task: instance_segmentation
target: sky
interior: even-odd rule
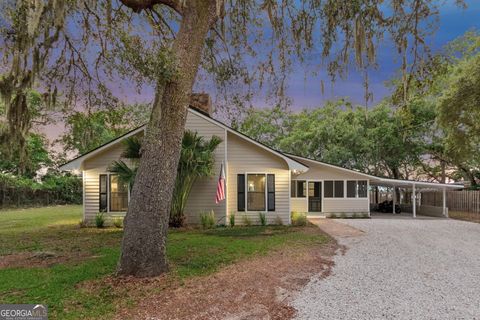
[[[327,100],[334,100],[339,98],[348,97],[355,104],[364,104],[364,95],[363,78],[361,74],[352,70],[344,80],[337,80],[333,85],[333,90],[332,90],[327,77],[322,77],[325,82],[325,94],[322,94],[320,88],[320,79],[309,79],[305,82],[303,70],[299,70],[290,77],[288,94],[293,100],[292,109],[296,110],[321,106]],[[480,30],[480,0],[470,0],[466,1],[468,8],[464,10],[455,5],[453,1],[447,1],[440,9],[440,13],[438,30],[430,37],[427,39],[429,47],[435,52],[439,50],[449,42],[462,35],[469,30],[475,29]],[[369,103],[373,105],[381,100],[390,94],[389,89],[385,86],[385,82],[395,76],[399,69],[400,65],[397,60],[394,47],[390,41],[384,41],[386,42],[377,49],[377,62],[379,66],[377,69],[369,72],[369,83],[370,89],[373,93],[373,102]]]
[[[321,106],[326,101],[346,97],[355,104],[364,104],[363,76],[354,70],[350,70],[345,79],[339,79],[331,86],[328,76],[322,74],[318,77],[305,77],[305,68],[297,65],[289,77],[287,94],[292,102],[291,107],[293,111]],[[447,0],[440,8],[439,26],[436,32],[426,40],[433,53],[441,49],[444,45],[465,33],[466,31],[475,29],[480,30],[480,0],[465,0],[469,8],[465,10],[455,5],[453,0]],[[393,78],[399,69],[399,65],[393,44],[388,41],[384,41],[377,50],[377,58],[378,68],[369,72],[369,82],[370,90],[373,94],[373,100],[369,105],[374,105],[391,93],[384,83]],[[128,102],[141,101],[149,101],[153,95],[152,90],[148,88],[144,90],[139,94],[133,91],[113,90],[122,99]],[[58,123],[41,129],[50,141],[57,139],[64,131],[64,123]],[[270,107],[270,105],[262,99],[258,99],[253,101],[256,107]],[[325,85],[325,89],[322,95],[320,82],[323,78]]]

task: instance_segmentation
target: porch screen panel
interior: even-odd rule
[[[107,185],[107,176],[106,174],[102,174],[100,175],[99,176],[99,212],[106,212],[108,203],[107,202],[107,192],[108,194]]]
[[[347,182],[347,197],[350,198],[354,198],[356,197],[357,185],[357,181],[355,180],[350,180],[348,181]]]
[[[267,177],[267,185],[268,205],[268,211],[275,211],[275,175],[273,174],[268,174]]]
[[[247,179],[247,211],[265,211],[265,207],[266,203],[265,198],[266,178],[265,174],[248,174]]]
[[[297,197],[303,198],[306,197],[306,190],[307,184],[306,186],[306,181],[302,180],[298,180],[300,181],[297,181]]]
[[[127,211],[128,207],[128,186],[126,183],[122,183],[119,179],[117,175],[110,175],[110,211],[115,212],[122,212]]]
[[[333,198],[334,193],[334,189],[333,185],[334,185],[333,181],[324,181],[324,197],[327,198]]]
[[[360,180],[362,181],[358,181],[358,197],[361,198],[367,198],[368,189],[367,186],[367,181],[365,180]]]
[[[241,212],[245,211],[245,175],[243,174],[238,174],[237,177],[237,211]]]
[[[334,182],[334,197],[337,198],[343,198],[344,196],[344,181],[342,180],[338,180]]]

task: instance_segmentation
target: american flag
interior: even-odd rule
[[[218,181],[217,186],[216,197],[215,201],[217,205],[220,201],[225,200],[225,175],[223,162],[221,165],[219,178]]]

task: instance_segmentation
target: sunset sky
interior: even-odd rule
[[[350,71],[346,79],[336,81],[332,88],[326,74],[314,78],[310,77],[305,78],[305,69],[300,64],[291,75],[288,81],[288,94],[292,101],[292,110],[298,110],[320,106],[326,101],[343,97],[348,97],[354,104],[363,104],[364,98],[364,91],[361,75],[353,70]],[[480,29],[480,0],[467,0],[468,8],[464,10],[455,5],[453,0],[449,0],[441,7],[440,14],[439,29],[427,41],[433,52],[437,51],[450,41],[470,30]],[[373,105],[390,93],[384,82],[394,77],[399,68],[399,64],[395,49],[389,41],[385,41],[378,49],[377,56],[378,69],[369,72],[370,89],[373,93]],[[116,93],[126,101],[139,101],[146,102],[152,100],[152,88],[144,88],[141,94],[120,89]],[[65,128],[62,122],[41,129],[51,141],[59,137]],[[269,104],[258,97],[254,104],[259,107],[268,107]],[[321,78],[325,80],[325,93],[321,94],[320,85]],[[206,90],[200,84],[200,90]]]

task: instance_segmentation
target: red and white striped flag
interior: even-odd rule
[[[222,162],[220,170],[220,173],[217,185],[216,197],[215,201],[217,205],[220,201],[225,200],[225,175],[223,162]]]

